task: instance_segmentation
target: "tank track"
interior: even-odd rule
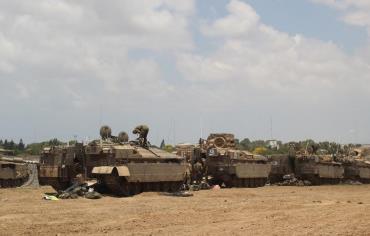
[[[239,178],[235,177],[223,176],[222,179],[214,179],[210,181],[210,184],[213,185],[220,185],[224,184],[226,188],[230,188],[234,187],[239,188],[251,188],[264,187],[267,182],[268,178]]]
[[[231,186],[229,187],[244,188],[254,188],[266,186],[265,185],[267,181],[267,178],[233,178],[231,181]],[[228,188],[230,184],[227,184],[227,186]]]
[[[321,178],[317,176],[313,175],[309,175],[311,176],[302,176],[299,178],[303,180],[307,180],[309,181],[314,185],[333,185],[338,184],[340,183],[342,179],[338,178]]]
[[[112,175],[108,175],[106,176],[102,176],[98,178],[99,181],[102,185],[107,187],[110,192],[119,196],[127,197],[139,194],[143,192],[174,192],[179,191],[183,183],[184,182],[143,182],[145,183],[137,182],[129,182],[123,177],[116,176]]]
[[[27,180],[27,178],[23,178],[19,179],[0,179],[0,188],[10,188],[19,187],[23,185]]]
[[[359,181],[364,184],[370,184],[370,179],[358,178]]]

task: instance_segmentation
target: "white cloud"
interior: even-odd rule
[[[341,88],[348,78],[354,74],[358,74],[352,82],[367,83],[368,79],[364,72],[368,70],[368,64],[364,63],[357,64],[334,44],[311,39],[298,35],[292,36],[274,29],[260,22],[259,17],[249,5],[235,0],[228,5],[229,14],[223,18],[202,26],[202,30],[207,37],[223,37],[224,43],[214,53],[206,56],[184,54],[179,59],[178,65],[181,71],[185,74],[185,78],[192,80],[216,81],[222,79],[228,83],[232,82],[240,84],[250,88],[269,88],[273,91],[296,92],[296,91],[305,92],[308,87],[312,89],[326,89]],[[208,32],[218,32],[212,35]],[[244,13],[240,14],[237,9]],[[308,96],[311,92],[307,90]]]
[[[348,24],[354,25],[356,26],[367,27],[370,36],[370,1],[366,0],[310,0],[316,3],[328,5],[328,6],[333,7],[343,12],[343,16],[342,20]]]
[[[231,36],[235,36],[242,35],[255,28],[255,25],[259,22],[259,17],[255,11],[252,7],[237,0],[233,0],[227,5],[227,9],[231,14],[226,17],[219,19],[212,23],[212,27],[206,26],[203,27],[203,32],[208,35]]]
[[[95,136],[99,117],[104,122],[120,128],[129,128],[140,122],[153,124],[151,135],[158,139],[167,135],[170,120],[175,119],[180,124],[177,133],[184,138],[177,141],[197,140],[199,116],[204,115],[205,125],[204,133],[212,131],[240,132],[236,135],[260,137],[265,135],[263,119],[272,114],[281,120],[276,132],[282,138],[309,136],[331,138],[343,131],[338,126],[349,120],[370,102],[369,91],[370,54],[363,51],[359,55],[349,56],[333,43],[308,38],[303,35],[290,35],[265,24],[255,10],[249,5],[241,1],[233,0],[226,5],[227,15],[211,21],[197,18],[195,1],[169,0],[158,0],[112,1],[108,4],[101,1],[56,1],[42,0],[37,2],[19,1],[0,1],[0,106],[8,108],[0,128],[5,136],[15,133],[27,140],[34,139],[33,134],[41,139],[57,136],[67,137],[73,132]],[[205,52],[192,40],[196,37],[212,45],[212,50]],[[358,118],[362,124],[370,119],[369,111],[364,111]],[[198,29],[191,28],[196,22],[202,22]],[[331,131],[324,129],[333,124]],[[365,133],[361,139],[370,138]],[[352,17],[354,22],[360,17]],[[345,125],[344,129],[354,128]],[[302,123],[308,128],[301,128]],[[286,120],[285,116],[294,118]],[[23,137],[24,132],[30,136]]]
[[[78,96],[70,96],[69,99],[76,99],[76,104],[82,105],[81,101],[90,99],[90,92],[83,89],[88,83],[99,85],[99,89],[116,94],[124,91],[127,95],[132,96],[146,89],[151,89],[154,84],[161,87],[165,91],[167,86],[165,82],[161,80],[161,73],[158,63],[151,59],[134,59],[129,56],[130,51],[140,49],[162,52],[184,50],[192,48],[192,40],[188,28],[188,19],[194,12],[194,1],[174,1],[166,0],[144,1],[113,1],[109,4],[99,1],[52,1],[44,0],[33,3],[21,1],[0,2],[0,73],[1,81],[7,80],[0,89],[4,93],[18,90],[22,95],[36,96],[40,93],[50,97],[50,87],[62,87],[68,90],[81,90]],[[58,94],[63,98],[63,91]]]
[[[348,55],[333,43],[307,38],[302,35],[291,35],[277,30],[261,22],[252,7],[243,2],[234,0],[227,5],[228,13],[225,17],[201,25],[201,30],[209,42],[210,41],[222,39],[217,49],[211,53],[201,54],[196,52],[192,54],[186,53],[178,57],[177,66],[186,79],[201,86],[206,93],[200,99],[207,109],[222,109],[236,113],[240,107],[248,107],[253,111],[261,110],[258,106],[267,107],[273,104],[283,104],[279,110],[292,115],[298,113],[308,118],[310,113],[314,113],[324,109],[323,116],[334,119],[343,109],[350,113],[355,111],[370,101],[369,91],[370,73],[370,60],[358,55],[352,56]],[[324,128],[316,123],[314,124],[322,130],[316,133],[322,133]],[[209,102],[208,97],[212,97],[214,102]],[[369,117],[370,113],[366,112],[364,116]],[[347,132],[342,130],[338,128],[338,132]],[[292,125],[297,121],[292,120]],[[338,123],[338,127],[343,125]]]

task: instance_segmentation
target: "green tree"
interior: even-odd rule
[[[239,141],[239,148],[243,150],[246,150],[251,151],[251,141],[247,138],[243,139],[240,143]]]
[[[267,148],[263,147],[256,147],[253,152],[255,154],[261,155],[265,155],[269,153],[268,152]]]
[[[12,150],[16,149],[15,148],[15,144],[13,140],[11,140],[8,145],[8,148]]]
[[[24,151],[25,147],[25,144],[24,144],[22,139],[21,138],[18,144],[18,150],[20,151]]]
[[[174,151],[175,150],[173,146],[168,144],[169,145],[165,145],[164,149],[162,149],[170,153]]]
[[[3,147],[6,149],[10,148],[9,147],[8,141],[6,138],[4,141]]]

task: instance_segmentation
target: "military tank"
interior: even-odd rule
[[[343,165],[344,169],[344,177],[346,180],[350,180],[359,181],[362,183],[370,183],[370,160],[368,159],[369,155],[369,150],[366,148],[359,147],[361,148],[356,148],[352,150],[349,154],[350,155],[342,155],[338,158]]]
[[[126,142],[118,139],[110,135],[110,129],[105,128],[100,131],[101,136],[101,140],[96,140],[88,144],[85,149],[86,161],[86,167],[98,181],[98,183],[105,187],[114,194],[121,196],[131,196],[146,191],[176,191],[180,189],[186,177],[187,163],[183,157],[153,147],[148,143],[144,143],[143,140],[138,140]]]
[[[22,159],[14,157],[13,158],[7,157],[0,157],[0,188],[6,188],[17,187],[21,186],[27,181],[29,177],[30,172],[29,174],[27,163],[25,163]]]
[[[311,153],[305,153],[303,154],[299,154],[295,156],[295,160],[294,165],[295,175],[300,179],[305,180],[309,180],[313,185],[330,184],[338,184],[344,177],[344,168],[342,163],[336,161],[333,155],[319,155]]]
[[[72,183],[76,176],[80,174],[86,177],[88,174],[84,167],[84,148],[82,143],[75,143],[77,144],[67,146],[63,145],[59,146],[51,146],[43,148],[40,158],[40,163],[38,169],[38,176],[40,185],[49,185],[53,187],[56,191],[63,190],[69,187]]]
[[[221,186],[224,184],[227,187],[259,187],[264,186],[267,181],[271,167],[266,157],[260,155],[256,155],[246,151],[238,150],[236,147],[233,134],[228,134],[222,133],[220,134],[210,134],[207,140],[201,140],[200,145],[201,150],[198,155],[205,159],[206,176],[211,178],[210,179],[211,184],[217,184]]]

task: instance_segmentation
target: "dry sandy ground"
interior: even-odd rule
[[[52,201],[42,200],[43,193],[53,191],[48,187],[33,189],[0,189],[0,235],[100,235],[104,234],[113,235],[370,235],[370,185],[357,186],[287,187],[267,187],[255,189],[231,189],[213,190],[194,192],[194,196],[185,198],[165,196],[154,193],[145,193],[129,198],[121,198],[107,197],[97,200],[84,199]]]

